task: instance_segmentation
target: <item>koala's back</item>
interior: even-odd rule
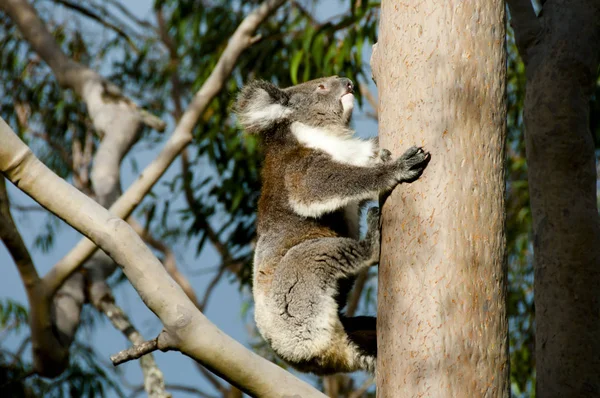
[[[286,175],[306,174],[305,170],[299,169],[294,169],[292,165],[297,163],[296,160],[303,158],[308,164],[319,157],[329,157],[324,153],[302,146],[287,134],[284,138],[273,139],[266,145],[265,158],[262,171],[262,182],[261,193],[258,205],[257,230],[259,236],[272,234],[283,235],[290,239],[286,245],[288,249],[305,240],[326,237],[349,236],[348,221],[343,210],[332,212],[317,218],[302,216],[295,212],[290,205],[290,197],[285,184]]]
[[[280,143],[270,143],[266,152],[262,172],[262,178],[263,184],[258,205],[257,227],[258,241],[256,249],[256,255],[259,261],[255,263],[259,270],[266,274],[271,274],[277,263],[289,249],[305,241],[313,239],[332,237],[347,237],[350,233],[346,216],[343,210],[330,213],[318,218],[310,218],[302,216],[293,211],[285,184],[286,166],[294,162],[292,158],[306,156],[320,156],[313,151],[288,142],[284,141]]]

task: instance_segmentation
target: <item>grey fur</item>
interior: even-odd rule
[[[341,97],[352,92],[352,81],[332,76],[281,89],[265,81],[250,82],[239,94],[235,108],[240,123],[247,132],[261,135],[264,148],[263,184],[257,219],[258,240],[254,259],[254,281],[255,313],[258,329],[279,356],[299,370],[322,374],[360,370],[374,372],[376,359],[375,317],[345,317],[342,312],[355,277],[363,269],[378,263],[380,244],[378,208],[371,208],[368,214],[368,229],[364,239],[359,240],[357,230],[360,204],[392,189],[399,183],[415,181],[421,174],[429,161],[429,155],[420,148],[412,147],[396,160],[391,160],[391,153],[370,142],[357,140],[348,126],[351,115],[351,97]]]

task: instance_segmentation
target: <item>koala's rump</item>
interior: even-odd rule
[[[321,355],[331,348],[332,342],[337,339],[345,339],[345,333],[338,314],[338,305],[335,299],[337,286],[337,279],[323,277],[317,265],[311,261],[310,247],[314,240],[309,240],[293,247],[277,260],[263,257],[266,252],[258,244],[256,249],[254,284],[255,318],[259,330],[278,355],[290,363],[299,363],[308,361],[317,355]]]

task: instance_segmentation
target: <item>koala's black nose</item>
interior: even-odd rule
[[[346,78],[340,78],[341,81],[344,86],[345,86],[348,93],[352,93],[354,88],[353,83],[350,79]]]

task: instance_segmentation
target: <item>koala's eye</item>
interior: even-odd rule
[[[319,90],[326,90],[326,86],[323,84],[319,84],[318,87]]]

